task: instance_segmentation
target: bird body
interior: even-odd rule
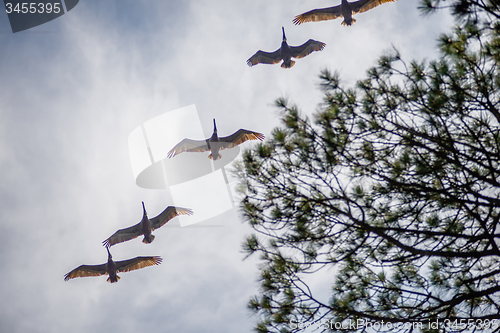
[[[287,43],[285,34],[284,29],[284,27],[282,27],[283,33],[283,38],[280,50],[281,60],[282,58],[283,62],[281,65],[282,68],[292,68],[295,63],[295,61],[291,60],[291,50],[288,44]]]
[[[114,262],[108,247],[107,246],[108,258],[107,263],[99,265],[81,265],[65,275],[64,281],[67,281],[74,278],[79,277],[99,276],[108,274],[109,276],[107,282],[113,283],[117,282],[120,278],[117,274],[119,272],[126,272],[154,265],[158,265],[162,263],[162,258],[158,256],[146,257],[138,257],[126,260]]]
[[[142,203],[143,207],[143,218],[139,223],[131,227],[119,230],[103,242],[103,246],[109,247],[115,244],[127,241],[135,238],[141,235],[144,235],[142,242],[148,244],[152,242],[156,237],[151,232],[159,228],[178,215],[191,215],[193,214],[192,210],[185,208],[170,206],[165,209],[161,214],[149,220],[143,201]]]
[[[357,21],[351,17],[354,14],[361,13],[367,11],[387,2],[394,2],[398,0],[362,0],[351,2],[350,3],[346,0],[342,0],[341,4],[337,6],[319,9],[315,9],[297,16],[294,18],[293,23],[297,25],[307,22],[311,22],[329,20],[335,19],[342,16],[344,20],[341,24],[345,26],[350,26]]]
[[[211,152],[211,154],[207,157],[213,160],[217,160],[221,158],[221,155],[219,155],[219,151],[221,147],[218,136],[217,131],[216,124],[214,118],[214,129],[213,133],[211,137],[207,142],[208,147]]]
[[[117,274],[117,268],[115,263],[112,259],[112,257],[110,253],[109,248],[106,248],[108,252],[107,272],[109,276],[107,280],[107,282],[113,283],[117,282],[120,278]]]
[[[273,52],[265,52],[260,50],[247,60],[247,64],[251,67],[259,63],[268,64],[275,64],[283,60],[281,67],[284,68],[291,68],[296,62],[290,58],[301,58],[306,56],[315,51],[320,51],[324,48],[326,44],[310,39],[305,43],[299,46],[289,46],[286,39],[284,28],[282,26],[283,36],[281,48]]]
[[[199,140],[185,139],[180,142],[168,152],[167,156],[171,158],[180,153],[185,152],[202,152],[209,151],[212,153],[207,157],[214,160],[222,158],[218,151],[225,149],[232,148],[248,140],[258,140],[262,141],[264,138],[263,134],[243,129],[240,129],[231,135],[226,137],[218,137],[215,119],[213,119],[214,125],[214,131],[211,137],[205,140]]]
[[[144,209],[143,217],[140,223],[142,228],[142,233],[144,237],[142,241],[143,243],[147,244],[151,243],[154,240],[155,236],[150,232],[152,232],[152,228],[151,223],[149,219],[145,210],[144,203],[143,204],[143,211]]]
[[[352,9],[350,3],[346,0],[342,0],[341,5],[341,12],[344,19],[344,21],[340,24],[346,26],[350,26],[356,22],[356,20],[352,18]]]

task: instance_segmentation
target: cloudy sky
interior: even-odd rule
[[[205,222],[219,228],[180,228],[177,219],[156,231],[156,240],[147,246],[138,239],[111,247],[114,259],[121,260],[139,256],[159,255],[164,258],[162,265],[122,274],[119,283],[108,284],[105,277],[80,278],[64,282],[64,275],[81,264],[102,264],[108,256],[101,242],[117,230],[139,222],[142,216],[141,200],[145,202],[149,215],[154,216],[173,203],[171,191],[139,188],[136,184],[130,161],[128,138],[134,129],[151,119],[182,107],[195,104],[206,138],[212,133],[212,119],[216,118],[220,136],[228,135],[242,127],[269,135],[280,122],[273,102],[280,97],[287,97],[299,106],[304,114],[313,114],[321,100],[318,74],[325,68],[340,73],[344,85],[352,86],[380,56],[395,46],[406,61],[436,58],[436,36],[452,27],[452,21],[445,13],[424,17],[419,14],[416,1],[400,0],[356,16],[358,22],[352,27],[340,26],[341,20],[293,25],[294,16],[312,9],[336,5],[340,1],[322,0],[307,1],[289,0],[262,1],[82,0],[72,11],[53,21],[26,31],[12,34],[6,13],[0,12],[0,214],[0,332],[101,332],[108,329],[124,332],[251,332],[256,319],[245,307],[250,297],[258,292],[258,258],[244,259],[240,244],[251,231],[235,208]],[[326,48],[298,61],[292,69],[286,70],[277,65],[259,65],[249,68],[245,61],[258,50],[273,51],[280,47],[283,25],[290,45],[299,45],[311,38],[326,43]],[[316,288],[329,291],[328,281],[318,279]]]

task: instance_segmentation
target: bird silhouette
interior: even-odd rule
[[[385,3],[398,1],[396,0],[364,0],[349,2],[346,0],[342,0],[341,4],[337,6],[319,9],[315,9],[297,16],[294,18],[293,23],[297,25],[307,22],[311,22],[329,20],[335,19],[341,17],[345,18],[341,24],[345,26],[350,26],[357,21],[351,17],[354,14],[361,13],[367,11]]]
[[[64,281],[67,281],[74,278],[80,277],[99,276],[109,274],[107,281],[111,283],[117,282],[120,278],[117,274],[119,272],[126,272],[135,270],[150,266],[161,264],[162,258],[158,256],[146,257],[138,257],[131,259],[115,262],[112,260],[112,256],[108,248],[106,248],[108,252],[108,262],[100,265],[81,265],[65,275]]]
[[[185,152],[199,152],[212,151],[208,158],[215,160],[222,158],[218,150],[232,148],[248,140],[259,140],[261,141],[265,138],[263,134],[243,129],[240,129],[231,135],[226,137],[218,137],[215,119],[213,119],[214,125],[214,130],[213,134],[209,139],[203,140],[199,140],[185,139],[180,142],[168,152],[167,156],[171,158],[180,153]]]
[[[295,62],[290,58],[302,58],[315,51],[321,51],[327,44],[310,39],[305,43],[299,46],[289,46],[287,43],[284,28],[282,26],[283,36],[282,44],[280,48],[272,53],[266,52],[260,50],[247,60],[247,64],[251,67],[259,63],[268,64],[275,64],[283,60],[281,67],[284,68],[290,68],[294,66]]]
[[[144,235],[142,242],[147,244],[152,242],[156,237],[150,233],[159,228],[178,215],[191,215],[193,214],[192,210],[185,208],[170,206],[165,209],[161,214],[149,220],[143,201],[142,203],[143,209],[143,219],[137,224],[128,228],[120,229],[102,243],[104,246],[109,247],[115,244],[127,241],[135,238],[141,235]]]

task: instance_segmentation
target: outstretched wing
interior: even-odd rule
[[[205,140],[198,140],[184,139],[168,152],[167,156],[170,158],[180,153],[185,152],[202,152],[209,151],[209,148],[208,143],[209,139]]]
[[[367,11],[376,7],[382,4],[390,2],[394,2],[398,0],[361,0],[354,2],[350,3],[352,12],[355,13],[361,13]]]
[[[119,272],[126,272],[135,270],[143,268],[150,266],[157,265],[161,264],[162,258],[158,256],[154,256],[150,257],[137,257],[132,259],[121,261],[115,262],[116,266],[116,270]]]
[[[64,280],[67,281],[74,278],[79,277],[99,276],[103,275],[108,274],[107,270],[107,266],[106,264],[102,264],[100,265],[82,265],[76,268],[70,272],[66,274]]]
[[[315,51],[322,51],[326,44],[321,42],[310,39],[307,42],[299,46],[294,46],[290,47],[291,55],[292,57],[297,58],[301,58],[306,56]]]
[[[155,217],[151,219],[150,218],[151,225],[151,229],[154,230],[159,228],[165,224],[170,220],[178,215],[192,215],[193,211],[189,209],[179,207],[169,206],[162,213]]]
[[[108,247],[112,246],[115,244],[127,241],[133,239],[144,233],[143,232],[141,226],[142,221],[137,224],[131,227],[119,230],[103,242],[103,246]]]
[[[265,137],[263,134],[243,129],[241,129],[229,136],[219,138],[220,149],[232,148],[248,140],[258,140],[263,141]]]
[[[248,66],[253,66],[259,63],[268,64],[274,64],[278,63],[282,60],[281,55],[281,48],[271,53],[267,52],[265,52],[260,50],[257,52],[250,58],[247,61]]]
[[[338,6],[319,9],[315,9],[297,16],[293,20],[294,25],[299,25],[306,22],[322,21],[335,19],[342,16],[341,10],[341,6],[339,4]]]

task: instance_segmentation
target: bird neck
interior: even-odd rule
[[[109,250],[109,247],[106,247],[106,249],[108,253],[108,261],[112,259],[112,256]]]

